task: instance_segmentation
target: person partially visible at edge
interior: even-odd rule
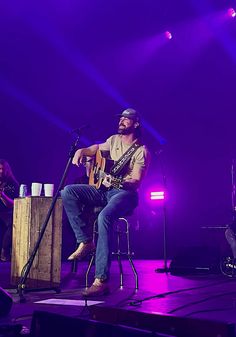
[[[105,176],[103,183],[98,189],[94,186],[86,184],[77,184],[67,185],[61,192],[62,201],[71,226],[74,232],[78,245],[78,249],[68,257],[68,260],[80,259],[80,260],[96,249],[92,240],[91,229],[85,222],[83,217],[83,213],[85,206],[96,207],[103,207],[97,218],[98,232],[95,260],[95,279],[91,287],[82,292],[84,296],[89,296],[102,295],[109,292],[110,249],[109,244],[109,233],[115,220],[128,214],[131,214],[138,204],[138,189],[142,180],[146,174],[150,160],[150,154],[147,148],[141,141],[141,124],[139,112],[129,107],[119,115],[118,133],[109,137],[103,144],[95,144],[86,148],[82,148],[77,150],[73,158],[72,163],[78,166],[87,157],[93,157],[99,150],[109,155],[112,160],[117,162],[128,149],[136,142],[140,145],[127,163],[125,172],[121,184],[118,188],[113,186],[111,177]]]
[[[15,177],[9,164],[5,159],[0,159],[0,241],[0,246],[1,250],[0,259],[2,261],[6,261],[10,260],[11,253],[12,237],[13,213],[14,198],[18,197],[19,184]]]

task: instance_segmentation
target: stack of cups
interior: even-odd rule
[[[32,183],[31,188],[31,196],[40,196],[42,191],[42,183]],[[50,184],[46,183],[48,184],[44,184],[44,196],[49,197],[53,197],[54,188],[54,184]]]

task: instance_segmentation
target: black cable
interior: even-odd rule
[[[171,314],[182,309],[189,307],[189,306],[201,303],[206,302],[213,299],[221,297],[227,295],[235,294],[236,292],[236,291],[234,291],[232,292],[226,293],[210,296],[204,299],[188,303],[184,305],[178,307],[168,312],[168,314]]]
[[[138,305],[142,304],[142,302],[156,298],[162,298],[166,296],[183,292],[187,292],[188,291],[201,289],[218,285],[230,282],[230,280],[226,280],[225,282],[219,282],[210,284],[197,287],[186,288],[160,294],[147,297],[143,299],[130,302],[129,305],[134,306],[138,306]]]

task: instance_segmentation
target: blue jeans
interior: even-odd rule
[[[110,231],[115,220],[128,214],[132,213],[138,204],[138,193],[135,191],[131,191],[113,188],[109,190],[96,189],[95,187],[85,184],[75,184],[66,186],[61,192],[62,201],[71,226],[73,230],[78,243],[90,241],[92,239],[91,234],[91,230],[83,217],[84,206],[85,207],[103,206],[103,210],[99,213],[97,221],[98,225],[98,237],[96,250],[95,271],[95,277],[104,280],[109,278],[109,255],[110,250],[109,243]]]

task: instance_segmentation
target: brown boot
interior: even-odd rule
[[[81,242],[75,252],[72,253],[68,258],[68,260],[72,260],[76,259],[80,260],[84,258],[91,253],[95,251],[95,246],[93,242],[91,242],[93,241],[85,243]]]
[[[109,287],[107,282],[102,282],[100,279],[96,278],[91,287],[90,287],[86,289],[82,292],[82,295],[86,297],[90,297],[104,295],[108,294],[110,292]]]

